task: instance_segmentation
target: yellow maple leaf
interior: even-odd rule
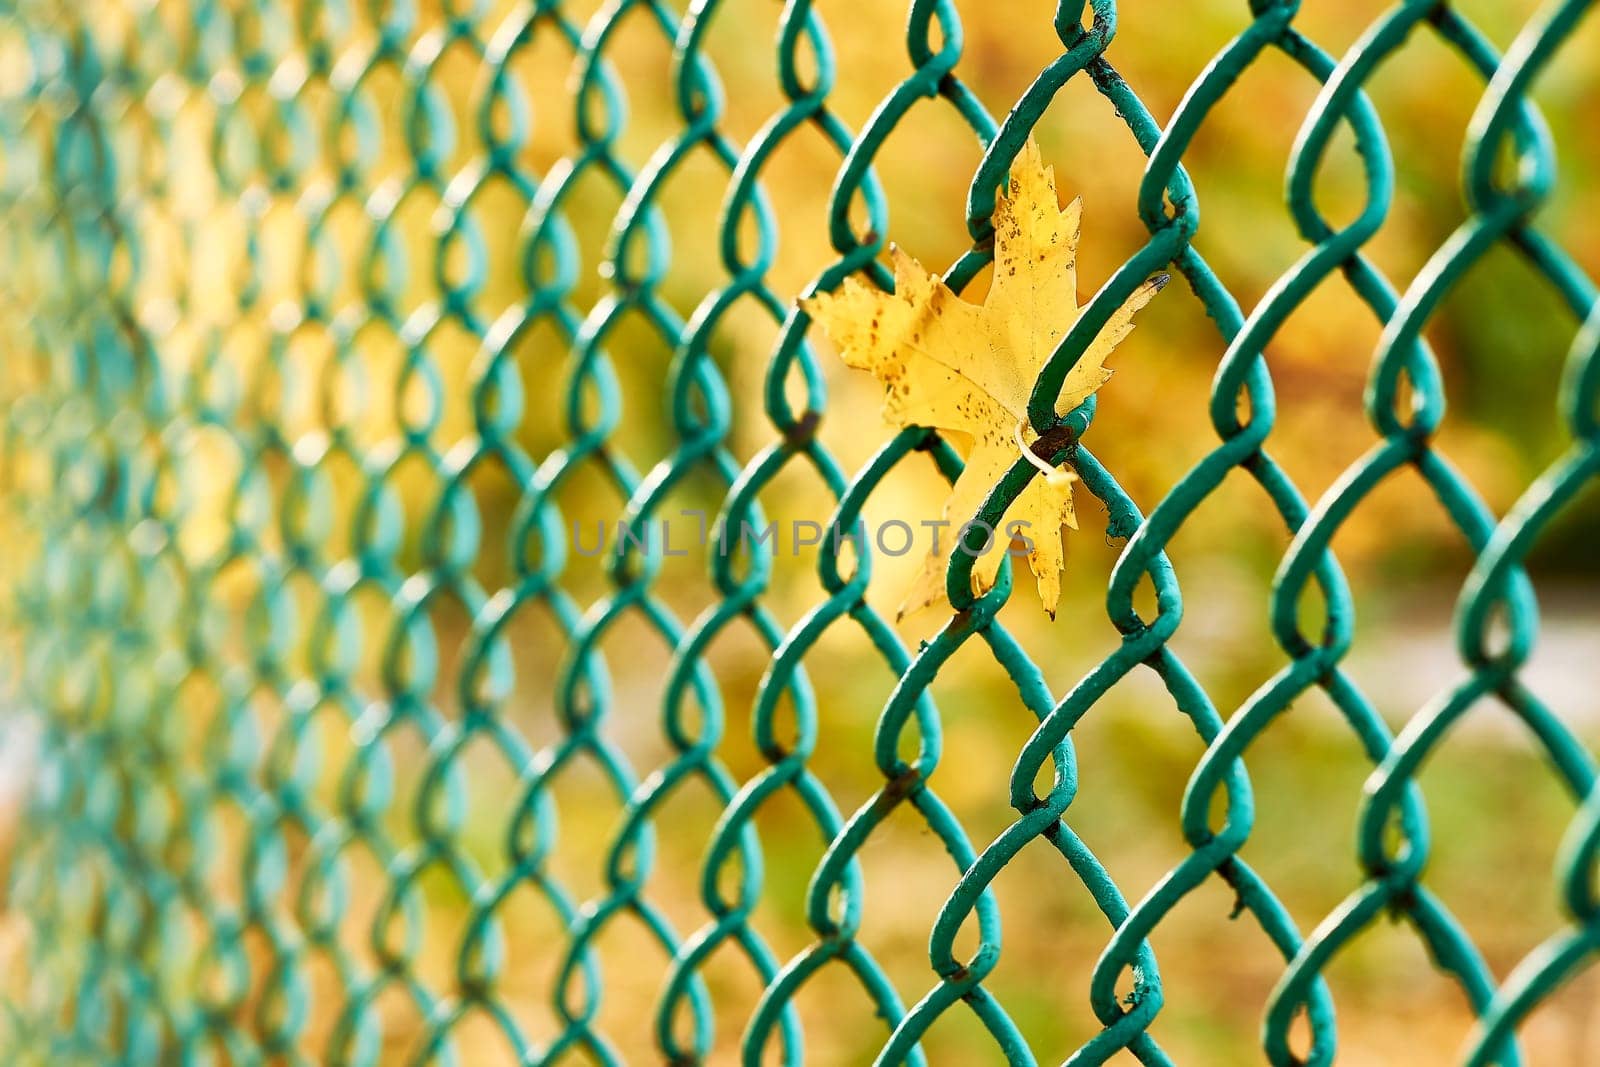
[[[993,220],[996,237],[993,282],[982,306],[965,301],[898,248],[891,248],[896,292],[889,294],[850,278],[834,293],[820,293],[801,303],[835,342],[846,365],[872,372],[885,388],[884,417],[894,427],[922,426],[941,430],[965,456],[966,465],[945,503],[942,513],[954,532],[973,519],[986,496],[1035,438],[1025,410],[1036,378],[1078,315],[1075,260],[1080,230],[1081,200],[1060,208],[1052,167],[1045,166],[1037,145],[1030,139],[1011,167],[1009,188],[998,200]],[[1064,563],[1063,526],[1076,528],[1070,471],[1050,468],[1048,475],[1033,478],[1008,510],[971,572],[974,593],[990,590],[1012,539],[1003,532],[1016,521],[1031,544],[1026,555],[1046,611],[1054,618]],[[1166,280],[1164,276],[1145,282],[1110,319],[1066,377],[1055,410],[1067,414],[1110,378],[1105,361],[1132,329],[1133,314],[1148,303]],[[958,539],[945,535],[924,562],[900,610],[901,615],[944,600],[945,567]]]

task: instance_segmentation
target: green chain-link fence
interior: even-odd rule
[[[1592,147],[1596,43],[1586,1],[1484,6],[1495,34],[1443,0],[1327,12],[1290,2],[1180,4],[669,0],[84,0],[6,0],[3,9],[3,416],[4,698],[26,804],[10,848],[2,1050],[14,1062],[1108,1062],[1437,1062],[1464,1040],[1467,1063],[1589,1063],[1600,806],[1584,725],[1526,683],[1540,612],[1527,566],[1553,529],[1592,554],[1596,521],[1581,496],[1600,463],[1600,303],[1589,275],[1595,183],[1557,167],[1556,143]],[[1047,627],[1014,574],[918,631],[891,620],[902,571],[870,546],[789,554],[782,538],[680,554],[658,539],[586,548],[581,530],[707,513],[711,529],[928,511],[961,459],[932,433],[875,431],[876,386],[844,374],[795,301],[859,272],[886,287],[891,236],[962,288],[984,283],[996,189],[1031,134],[1073,192],[1086,186],[1085,277],[1105,278],[1034,389],[1030,417],[1046,432],[1065,371],[1135,286],[1162,270],[1174,275],[1103,396],[1068,416],[1058,455],[1082,480],[1060,621]],[[1396,707],[1381,678],[1422,670],[1399,643],[1378,648],[1378,682],[1356,677],[1358,604],[1385,604],[1386,564],[1341,566],[1345,535],[1456,559],[1450,678],[1430,700]],[[1459,469],[1446,459],[1445,398],[1475,337],[1435,336],[1482,268],[1518,279],[1492,357],[1546,391],[1516,410],[1511,452]],[[1343,368],[1353,423],[1291,436],[1307,366],[1295,317],[1337,288],[1312,371]],[[1471,818],[1454,783],[1430,810],[1422,772],[1490,704],[1515,738],[1470,747]],[[1476,919],[1543,906],[1524,940],[1492,949],[1432,884],[1434,854],[1453,854]],[[1417,92],[1459,106],[1465,139],[1416,116],[1392,126],[1375,102],[1428,58]],[[1219,617],[1191,593],[1227,558],[1265,559],[1260,596]],[[1185,535],[1221,509],[1255,523],[1184,570]],[[1075,750],[1117,717],[1140,731],[1115,769]],[[1215,125],[1283,135],[1288,192],[1247,139],[1207,139]],[[1253,660],[1219,680],[1196,638],[1221,631]],[[1272,746],[1314,707],[1340,750]],[[1564,795],[1528,820],[1503,766]],[[1549,832],[1551,856],[1508,865],[1492,842]],[[983,508],[994,519],[1037,472],[1020,458]],[[1379,267],[1394,226],[1422,231],[1399,274]],[[1235,152],[1248,158],[1212,195],[1190,178]],[[1446,156],[1454,199],[1405,179]],[[1327,479],[1291,477],[1296,455],[1334,464]]]

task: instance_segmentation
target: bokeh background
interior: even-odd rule
[[[710,921],[701,880],[724,798],[699,775],[663,791],[645,851],[625,828],[626,798],[683,762],[663,724],[679,626],[722,600],[703,555],[660,560],[645,604],[614,608],[628,575],[574,552],[550,569],[551,531],[526,528],[535,494],[568,526],[616,521],[632,488],[683,444],[668,396],[683,323],[730,285],[723,230],[756,248],[750,226],[723,226],[730,163],[786,105],[775,59],[780,3],[725,4],[704,16],[703,50],[726,91],[714,144],[694,144],[655,190],[649,291],[628,285],[644,261],[612,244],[634,178],[684,139],[670,33],[679,5],[591,3],[11,2],[0,7],[0,333],[0,628],[9,891],[1,935],[8,1041],[25,1062],[146,1041],[161,1056],[185,1042],[318,1061],[348,1052],[353,1030],[389,1063],[453,1049],[462,1064],[516,1062],[515,1033],[541,1049],[560,1036],[572,912],[600,913],[592,948],[605,989],[591,1027],[630,1063],[660,1060],[653,1015],[671,962],[652,921],[680,942]],[[1420,775],[1435,842],[1426,877],[1501,976],[1563,922],[1552,869],[1575,804],[1514,715],[1485,700]],[[1427,327],[1450,401],[1437,446],[1499,515],[1568,444],[1554,401],[1575,321],[1548,284],[1509,248],[1495,248],[1453,289]],[[1402,471],[1356,511],[1332,543],[1358,600],[1349,673],[1396,731],[1461,674],[1449,620],[1473,553],[1418,477]],[[1284,168],[1319,86],[1291,60],[1269,50],[1210,115],[1183,160],[1205,212],[1194,244],[1246,310],[1306,251],[1284,206]],[[1362,883],[1353,836],[1368,760],[1333,705],[1313,689],[1249,749],[1257,824],[1242,853],[1308,931]],[[1204,746],[1154,677],[1135,672],[1075,728],[1082,788],[1067,817],[1132,901],[1185,858],[1179,800]],[[1268,630],[1268,590],[1290,536],[1257,487],[1235,474],[1169,545],[1187,607],[1173,644],[1226,717],[1288,660]],[[1086,443],[1147,511],[1217,442],[1206,407],[1223,344],[1194,294],[1174,283],[1118,353]],[[1396,157],[1396,198],[1367,255],[1402,290],[1463,219],[1460,153],[1483,80],[1425,23],[1368,84]],[[736,471],[778,440],[763,395],[784,309],[838,258],[826,225],[841,154],[815,127],[801,126],[761,169],[778,236],[761,279],[778,308],[741,296],[705,338],[732,412],[721,446]],[[1381,326],[1337,276],[1304,302],[1266,349],[1281,410],[1268,447],[1313,502],[1377,440],[1361,404]],[[1099,1032],[1085,990],[1111,929],[1056,854],[1029,847],[996,880],[1006,942],[988,987],[1048,1062]],[[1261,1008],[1284,960],[1213,878],[1152,935],[1167,1001],[1152,1031],[1180,1064],[1258,1062]],[[1448,1062],[1471,1026],[1472,1011],[1405,924],[1382,922],[1328,967],[1347,1064]],[[932,785],[980,847],[1012,822],[1007,776],[1036,722],[999,665],[972,642],[932,684],[945,742]],[[1109,104],[1077,77],[1035,129],[1063,192],[1086,205],[1079,273],[1083,301],[1149,236],[1134,208],[1144,157]],[[1591,744],[1600,734],[1594,671],[1600,499],[1590,493],[1565,511],[1529,558],[1544,628],[1523,680]],[[936,270],[970,250],[965,200],[983,145],[946,98],[916,104],[876,155],[892,240]],[[933,986],[927,932],[960,873],[922,821],[902,807],[864,847],[861,940],[909,1004]],[[807,769],[846,814],[884,788],[872,738],[895,675],[857,626],[830,626],[804,658],[819,717]],[[1600,270],[1600,20],[1590,18],[1534,90],[1559,150],[1559,180],[1538,221],[1591,276]],[[1122,543],[1106,536],[1104,509],[1081,495],[1059,616],[1045,620],[1026,580],[1001,615],[1059,697],[1119,644],[1104,592]],[[1108,58],[1162,122],[1217,51],[1252,19],[1243,0],[1126,4]],[[998,117],[1060,52],[1048,0],[954,1],[964,36],[956,76]],[[913,69],[900,0],[816,0],[837,62],[828,111],[853,132]],[[751,723],[771,639],[739,623],[702,650],[718,699],[683,702],[688,734],[707,737],[729,789],[757,780],[773,766]],[[765,868],[750,923],[781,962],[810,945],[805,888],[828,842],[793,789],[778,789],[755,810]],[[811,1063],[869,1063],[886,1030],[848,973],[830,966],[797,997]],[[848,475],[886,442],[875,383],[844,368],[815,338],[828,401],[817,437]],[[1528,1063],[1579,1064],[1600,1060],[1596,977],[1582,975],[1533,1016],[1523,1034]],[[730,1062],[762,986],[745,955],[724,945],[702,967],[716,1004],[713,1062]],[[815,554],[778,554],[759,601],[781,635],[826,599]],[[936,517],[944,482],[918,454],[875,493],[868,519]],[[812,467],[793,462],[760,495],[769,519],[827,519],[836,498]],[[1354,0],[1306,4],[1294,25],[1338,57],[1386,8]],[[979,1020],[960,1007],[943,1015],[924,1043],[932,1064],[1001,1062]],[[1361,207],[1361,170],[1346,138],[1318,180],[1319,204],[1335,220]],[[1502,50],[1536,9],[1528,0],[1452,3]],[[664,513],[722,506],[728,475],[705,463],[660,498]],[[599,151],[600,106],[579,81],[595,46],[626,109]],[[916,556],[877,560],[866,602],[891,620]],[[466,960],[487,928],[502,953],[484,1010]],[[911,650],[945,621],[934,612],[893,624]],[[573,719],[576,663],[608,678]],[[609,405],[579,372],[594,351],[615,380]],[[639,876],[619,908],[618,870]]]

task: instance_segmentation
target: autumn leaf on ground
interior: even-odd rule
[[[885,388],[884,417],[894,427],[923,426],[941,430],[963,453],[967,462],[942,509],[952,533],[974,518],[985,497],[1035,439],[1025,409],[1036,378],[1078,315],[1075,261],[1080,228],[1081,201],[1060,208],[1053,175],[1031,138],[1012,166],[1008,190],[999,197],[993,219],[995,234],[994,280],[982,306],[966,302],[896,247],[891,249],[896,291],[888,295],[851,277],[835,293],[819,293],[801,305],[822,325],[848,366],[871,371]],[[1026,555],[1046,611],[1053,617],[1059,599],[1064,558],[1062,526],[1075,527],[1070,471],[1054,469],[1032,479],[1006,512],[986,552],[975,560],[971,576],[975,594],[991,589],[1011,540],[1002,531],[1018,520],[1032,547]],[[1165,283],[1164,276],[1145,282],[1110,319],[1067,376],[1055,410],[1068,413],[1108,380],[1107,357],[1131,330],[1133,317]],[[944,600],[945,571],[956,538],[948,532],[926,559],[899,611],[902,615]]]

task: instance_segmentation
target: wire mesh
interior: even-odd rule
[[[1464,1063],[1524,1063],[1518,1028],[1589,963],[1599,935],[1595,761],[1573,723],[1523,682],[1541,613],[1524,562],[1599,469],[1600,305],[1593,281],[1541,213],[1560,184],[1553,135],[1532,96],[1593,5],[1554,0],[1526,19],[1504,54],[1451,2],[1397,2],[1340,54],[1318,45],[1295,2],[1231,4],[1234,32],[1160,120],[1113,64],[1119,21],[1185,17],[1101,0],[1018,10],[1005,32],[1048,41],[1051,57],[1012,100],[979,98],[955,0],[896,3],[904,37],[871,42],[896,80],[858,121],[841,102],[869,72],[839,64],[834,39],[868,31],[850,6],[787,0],[756,37],[750,11],[722,2],[239,0],[127,3],[4,2],[3,510],[11,698],[36,724],[27,810],[12,846],[9,910],[22,919],[3,1015],[6,1046],[19,1062],[803,1062],[1188,1062],[1155,942],[1215,885],[1230,896],[1206,921],[1253,927],[1275,963],[1248,1046],[1274,1064],[1333,1062],[1340,1038],[1327,974],[1359,937],[1394,919],[1468,1008]],[[1012,574],[983,596],[958,595],[927,640],[910,639],[870,594],[882,553],[824,542],[803,558],[813,596],[797,612],[781,540],[682,555],[649,536],[586,548],[584,534],[696,513],[709,530],[757,528],[798,513],[851,529],[913,464],[954,479],[960,455],[930,431],[886,436],[856,465],[828,434],[864,435],[798,298],[860,275],[888,288],[887,241],[933,222],[900,218],[879,166],[894,137],[965,137],[977,149],[950,286],[982,286],[996,194],[1023,143],[1092,110],[1138,151],[1137,240],[1098,288],[1033,389],[1029,416],[1104,509],[1110,651],[1063,686],[1038,635],[1011,621]],[[1557,898],[1561,921],[1509,968],[1496,968],[1424,877],[1434,845],[1419,774],[1483,702],[1500,704],[1573,802],[1555,871],[1516,871]],[[1506,248],[1518,253],[1571,328],[1557,401],[1565,449],[1499,514],[1439,447],[1448,375],[1425,333],[1475,264]],[[1220,352],[1204,407],[1217,440],[1141,507],[1097,447],[1094,401],[1058,420],[1054,400],[1072,363],[1138,284],[1164,270],[1204,308]],[[1454,611],[1458,679],[1395,726],[1348,670],[1357,601],[1332,542],[1402,475],[1471,550]],[[1267,731],[1313,698],[1329,705],[1372,773],[1353,805],[1353,889],[1310,923],[1242,855],[1259,816],[1247,760]],[[1250,302],[1204,259],[1191,148],[1256,65],[1288,63],[1317,94],[1299,122],[1280,199],[1299,238],[1296,260]],[[1281,534],[1265,613],[1275,670],[1235,706],[1223,703],[1177,651],[1185,603],[1169,548],[1229,479],[1248,482]],[[1077,829],[1078,731],[1135,679],[1198,739],[1176,816],[1178,856],[1157,879],[1118,878]],[[1479,82],[1459,174],[1465,215],[1403,285],[1369,255],[1397,205],[1397,161],[1369,89],[1421,37],[1457,56]],[[1270,348],[1318,290],[1346,286],[1380,334],[1364,373],[1365,450],[1320,494],[1306,493],[1269,448],[1279,418]],[[937,682],[976,657],[1004,678],[1024,731],[974,782],[951,774],[953,720],[988,706]],[[1040,995],[1079,1023],[1019,1014],[992,977],[1006,955],[1057,942],[1086,956],[1087,987],[1045,982]],[[1094,929],[1002,925],[1001,875],[1032,861],[1024,894],[1092,902]],[[875,945],[871,929],[915,883],[938,898],[932,923]],[[909,835],[931,838],[934,864],[870,872],[874,846]],[[1333,213],[1318,198],[1329,161],[1357,162],[1355,210]],[[876,663],[882,691],[840,699],[843,642]],[[995,521],[1037,471],[1020,459],[979,513]],[[831,786],[825,761],[855,758],[862,788]],[[816,226],[789,220],[797,189],[826,207]],[[962,816],[973,789],[1000,807],[994,825]],[[957,1015],[973,1025],[944,1047],[938,1029]],[[747,93],[767,112],[733,130]],[[1141,405],[1132,378],[1105,404]]]

